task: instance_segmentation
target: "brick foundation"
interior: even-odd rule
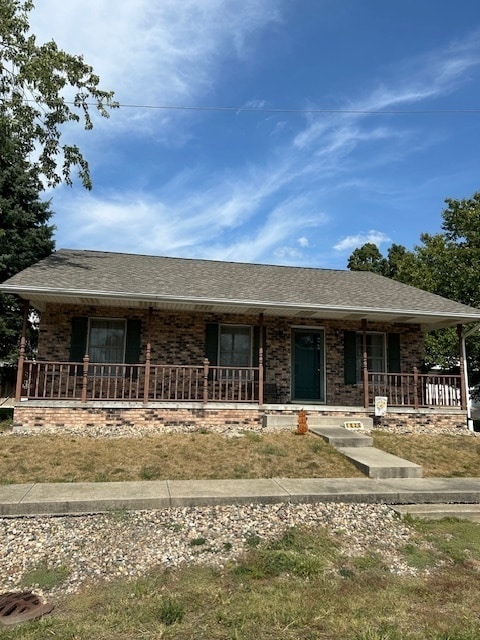
[[[202,430],[225,432],[243,429],[258,431],[262,430],[262,420],[263,412],[258,409],[246,409],[185,408],[125,407],[111,408],[88,406],[64,407],[55,406],[37,407],[24,404],[16,407],[14,411],[14,430],[42,432],[61,431],[100,435],[105,432],[121,435],[142,435],[153,433],[191,432]]]
[[[421,434],[436,433],[456,434],[457,433],[469,433],[467,423],[466,415],[459,413],[444,414],[438,413],[415,413],[391,413],[380,419],[376,426],[377,429],[385,431],[401,433],[417,433]]]
[[[256,406],[240,407],[166,406],[134,404],[127,406],[101,406],[91,403],[84,405],[73,403],[37,403],[29,401],[16,406],[14,412],[14,430],[32,432],[67,432],[83,435],[100,436],[104,435],[135,436],[168,433],[185,433],[204,430],[227,434],[239,430],[264,431],[263,418],[265,413],[273,414],[292,415],[292,429],[300,407],[266,408],[262,409]],[[468,433],[465,414],[459,413],[411,412],[391,412],[376,424],[376,428],[387,431],[402,433]],[[351,413],[358,417],[359,411],[344,409],[330,410],[326,408],[321,411],[321,415],[333,415],[348,418]],[[307,409],[307,416],[312,412]]]

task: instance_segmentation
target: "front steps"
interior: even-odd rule
[[[341,414],[330,416],[318,414],[311,414],[307,414],[307,422],[310,432],[321,437],[349,459],[353,464],[370,478],[380,479],[397,478],[422,478],[422,466],[372,447],[373,439],[362,430],[344,428],[344,424],[348,422],[361,422],[365,429],[371,429],[373,425],[373,419],[367,416],[351,415],[346,416]],[[270,427],[278,427],[279,429],[296,428],[298,416],[294,414],[264,415],[264,424]]]
[[[342,426],[326,426],[322,427],[314,426],[309,427],[309,431],[321,437],[327,442],[337,449],[348,447],[371,447],[373,443],[373,438],[360,431],[347,429]],[[307,424],[311,424],[309,420]]]
[[[313,431],[313,427],[342,427],[346,421],[357,421],[362,422],[365,429],[371,429],[373,426],[373,418],[364,415],[356,414],[346,416],[341,413],[334,415],[324,415],[316,413],[309,413],[307,410],[307,421],[309,429]],[[293,414],[264,414],[263,421],[264,426],[282,429],[296,429],[298,418],[298,412]]]
[[[480,523],[480,504],[457,504],[440,503],[436,504],[422,504],[396,505],[391,508],[400,516],[403,517],[407,515],[420,519],[429,520],[435,520],[445,518],[454,518],[467,520]]]

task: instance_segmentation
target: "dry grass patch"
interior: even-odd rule
[[[144,438],[93,439],[63,435],[3,436],[0,441],[0,477],[4,483],[47,482],[84,482],[169,479],[256,478],[263,477],[353,477],[363,475],[337,451],[313,434],[298,437],[292,433],[260,435],[248,432],[244,437],[226,438],[217,434],[197,433],[193,434],[174,434]]]
[[[373,431],[374,446],[422,466],[424,477],[480,477],[480,439],[467,435],[434,435],[396,434]]]

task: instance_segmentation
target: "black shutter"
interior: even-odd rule
[[[215,366],[218,364],[218,343],[219,325],[216,323],[207,323],[206,326],[205,352],[206,358],[208,358],[210,365]]]
[[[400,334],[396,333],[388,333],[387,360],[387,371],[390,373],[400,373],[401,369],[400,358]]]
[[[127,319],[127,327],[125,351],[125,363],[130,364],[137,364],[140,362],[141,346],[141,319]]]
[[[356,344],[357,336],[356,332],[350,331],[344,331],[344,381],[346,385],[357,384],[356,350]]]
[[[71,330],[70,353],[69,358],[70,362],[82,362],[85,355],[86,355],[88,327],[88,317],[72,317],[71,322]]]

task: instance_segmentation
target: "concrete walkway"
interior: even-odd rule
[[[327,418],[323,418],[324,424],[310,428],[310,432],[320,437],[337,449],[340,453],[344,455],[359,469],[369,477],[378,479],[401,478],[422,478],[422,470],[421,466],[399,457],[373,447],[373,438],[362,431],[349,430],[342,426],[325,424]]]
[[[465,503],[480,503],[480,478],[398,478],[380,479],[362,478],[308,479],[270,478],[272,479],[201,480],[183,481],[179,480],[128,482],[28,484],[18,485],[0,485],[0,516],[15,516],[49,514],[75,514],[94,513],[122,509],[136,510],[186,506],[244,503],[300,502],[340,502],[402,504]]]

